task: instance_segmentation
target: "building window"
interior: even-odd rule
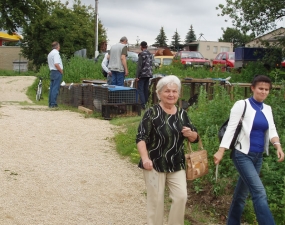
[[[210,50],[210,46],[208,44],[207,46],[207,50],[209,51]]]
[[[221,46],[221,52],[229,52],[230,48],[229,47]]]
[[[213,49],[213,53],[216,54],[217,54],[218,50],[218,46],[214,46]]]

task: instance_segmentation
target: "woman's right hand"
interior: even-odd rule
[[[215,165],[219,164],[222,159],[224,154],[225,148],[219,148],[219,149],[214,155],[214,161]]]
[[[152,170],[153,168],[153,164],[151,160],[150,159],[146,159],[142,161],[142,162],[144,169],[148,170]]]

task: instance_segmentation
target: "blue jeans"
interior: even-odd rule
[[[247,196],[250,191],[256,216],[259,225],[275,225],[274,220],[269,208],[266,194],[265,189],[260,179],[259,175],[262,165],[263,158],[262,157],[262,153],[249,152],[247,155],[235,149],[232,159],[237,170],[239,174],[239,178],[236,186],[233,198],[229,212],[228,217],[227,225],[241,225],[241,218]]]
[[[125,72],[111,71],[112,75],[112,83],[110,84],[120,86],[124,86],[124,82]]]
[[[141,105],[144,107],[148,100],[149,94],[149,80],[150,78],[148,77],[144,77],[146,78],[141,78],[139,79],[137,85],[138,85],[137,89],[138,87],[138,92],[140,100]]]
[[[50,82],[49,99],[49,107],[52,107],[57,105],[57,98],[59,91],[60,85],[62,78],[62,74],[57,70],[51,70],[50,75]]]

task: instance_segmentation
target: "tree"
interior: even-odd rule
[[[61,46],[61,54],[69,58],[73,55],[75,51],[82,49],[87,49],[87,57],[90,58],[94,56],[95,48],[95,41],[94,37],[95,23],[94,9],[90,6],[81,5],[80,0],[75,0],[72,8],[68,8],[66,4],[65,5],[59,2],[54,2],[50,1],[46,6],[47,7],[41,9],[42,12],[28,24],[23,27],[23,37],[22,52],[25,57],[33,62],[38,68],[47,61],[47,55],[51,50],[51,43],[54,41],[58,41]],[[99,34],[98,43],[105,41],[107,38],[106,31],[99,20],[98,32]]]
[[[170,46],[171,44],[170,48],[174,50],[179,49],[180,41],[180,36],[177,31],[177,28],[176,31],[175,30],[173,37],[172,35],[172,40]]]
[[[238,29],[226,27],[228,28],[226,30],[222,29],[224,33],[222,37],[223,38],[219,38],[219,42],[232,42],[233,44],[233,48],[245,46],[246,43],[250,41],[254,38],[255,38],[254,33],[253,33],[250,35],[245,34],[238,30]]]
[[[221,10],[221,14],[217,14],[223,16],[228,16],[232,19],[232,23],[233,27],[239,28],[243,33],[247,33],[249,30],[253,32],[258,36],[265,33],[266,31],[271,30],[276,28],[276,23],[278,20],[282,20],[285,15],[284,4],[284,0],[277,0],[273,1],[267,0],[260,1],[252,0],[242,0],[238,1],[230,0],[226,0],[226,5],[220,4],[216,9]]]
[[[159,35],[157,36],[155,40],[157,41],[155,42],[154,46],[163,47],[167,47],[167,43],[166,43],[168,39],[167,38],[165,34],[164,28],[162,27],[161,27]]]
[[[7,30],[10,35],[14,32],[18,31],[19,28],[22,27],[32,20],[40,13],[42,8],[45,8],[46,2],[47,1],[39,0],[20,0],[22,1],[14,0],[0,0],[0,29],[2,29]]]
[[[177,28],[173,36],[172,37],[173,42],[172,40],[171,43],[171,49],[174,50],[178,50],[183,46],[180,42],[180,36],[177,31]]]
[[[195,33],[193,29],[193,26],[191,25],[189,30],[187,34],[186,33],[185,44],[187,44],[191,42],[196,41],[196,37]]]

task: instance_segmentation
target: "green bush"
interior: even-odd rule
[[[226,194],[225,189],[230,190],[232,194],[237,177],[237,173],[229,156],[229,151],[226,151],[224,158],[219,167],[219,182],[215,182],[215,167],[212,159],[219,146],[218,136],[217,138],[218,129],[229,116],[230,110],[235,101],[250,96],[249,91],[245,97],[244,89],[237,86],[233,89],[233,99],[221,85],[217,84],[213,88],[213,96],[208,97],[203,84],[200,88],[199,92],[198,103],[189,108],[188,113],[195,126],[196,126],[203,141],[204,148],[208,150],[210,171],[208,175],[202,178],[202,181],[196,181],[193,186],[196,192],[203,190],[203,186],[207,184],[212,186],[212,192],[210,193],[214,198]],[[185,67],[177,62],[169,66],[164,66],[154,71],[154,74],[176,75],[181,79],[186,77],[197,78],[224,78],[231,76],[230,83],[250,83],[255,74],[262,74],[270,76],[276,85],[280,85],[280,90],[273,90],[265,102],[273,107],[272,108],[277,129],[283,146],[285,142],[282,138],[285,134],[285,128],[283,124],[285,120],[285,112],[284,85],[283,81],[284,71],[276,69],[270,72],[266,71],[263,66],[258,63],[251,63],[239,73],[233,69],[232,72],[222,72],[218,67],[210,70],[189,67]],[[269,204],[277,224],[285,224],[285,164],[276,162],[277,160],[274,148],[270,145],[270,155],[264,158],[264,165],[261,172],[261,178],[267,191]],[[75,83],[80,82],[84,79],[96,79],[100,80],[105,79],[101,73],[101,62],[96,62],[84,58],[74,57],[68,61],[64,58],[64,71],[63,80],[67,83]],[[138,125],[141,117],[135,117],[132,119],[118,119],[122,122],[118,125],[125,127],[125,132],[121,132],[116,135],[115,139],[118,151],[123,155],[127,155],[131,157],[132,162],[138,163],[139,155],[136,148],[135,139]],[[250,202],[244,212],[244,220],[251,223],[255,220]],[[128,61],[129,74],[128,78],[134,78],[136,71],[136,63]],[[40,70],[38,76],[48,77],[49,72],[47,66],[43,66]],[[48,84],[45,84],[44,92],[48,93]],[[110,122],[116,123],[116,118]],[[188,95],[189,90],[185,90]]]

